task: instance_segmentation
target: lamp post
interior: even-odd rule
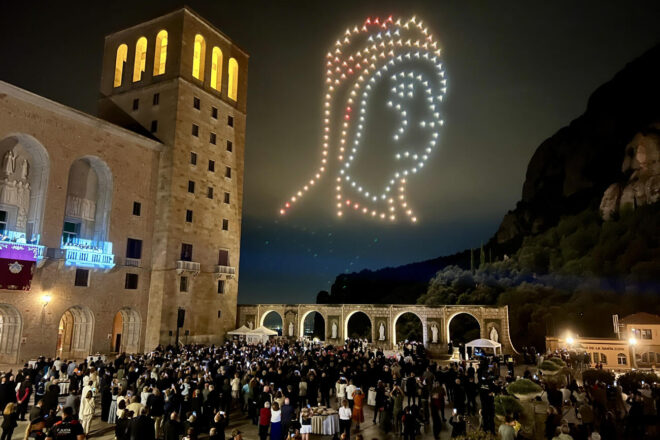
[[[631,354],[631,367],[633,368],[637,368],[636,362],[636,358],[635,347],[637,345],[637,341],[635,337],[631,337],[628,342],[629,342]]]

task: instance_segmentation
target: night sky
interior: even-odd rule
[[[318,290],[329,290],[336,274],[410,263],[478,246],[492,236],[505,212],[519,200],[527,164],[538,144],[583,112],[589,95],[631,60],[660,41],[660,1],[615,2],[591,1],[518,2],[424,1],[331,2],[191,1],[185,2],[249,52],[248,118],[239,302],[313,302]],[[448,80],[448,93],[441,109],[445,122],[440,141],[421,174],[409,182],[408,198],[418,214],[419,223],[400,222],[393,224],[348,215],[338,219],[330,196],[337,164],[330,161],[330,174],[284,218],[277,213],[281,204],[309,178],[320,157],[322,86],[325,54],[346,28],[362,23],[367,16],[418,16],[440,42]],[[116,1],[99,4],[64,2],[2,2],[0,8],[0,79],[91,114],[96,113],[104,35],[175,10],[182,2],[161,0],[157,2]],[[391,128],[375,124],[370,130],[383,131]]]

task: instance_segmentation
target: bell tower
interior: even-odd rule
[[[164,146],[159,162],[156,202],[145,209],[154,209],[152,267],[142,269],[149,273],[149,300],[145,344],[145,350],[153,349],[156,345],[170,343],[177,328],[177,315],[179,308],[186,311],[181,333],[188,343],[216,343],[223,340],[224,333],[234,327],[236,320],[242,210],[248,54],[212,25],[187,7],[160,17],[114,33],[105,38],[99,117],[160,141]]]

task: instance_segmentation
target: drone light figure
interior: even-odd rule
[[[310,191],[328,171],[330,156],[334,150],[339,166],[336,178],[334,206],[339,217],[350,211],[381,220],[395,221],[401,217],[414,223],[418,220],[407,199],[406,186],[409,178],[419,173],[437,145],[440,129],[443,125],[439,108],[445,94],[447,83],[436,41],[421,21],[415,17],[405,20],[390,18],[368,18],[361,26],[349,27],[327,54],[323,111],[322,147],[320,164],[309,181],[296,191],[280,209],[280,214],[284,215]],[[428,134],[426,144],[413,150],[402,148],[393,153],[397,166],[387,177],[384,187],[377,191],[370,191],[350,174],[350,168],[360,150],[365,135],[366,117],[369,109],[367,103],[371,94],[382,81],[389,81],[388,87],[390,92],[387,104],[398,116],[398,124],[393,133],[393,142],[400,145],[413,124]],[[409,114],[410,102],[423,96],[427,117],[422,120],[411,120]],[[416,63],[430,66],[425,72],[405,67]]]

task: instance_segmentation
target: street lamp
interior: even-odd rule
[[[566,339],[566,342],[571,346],[573,345],[575,341],[573,337],[572,336],[568,336]]]
[[[53,297],[49,294],[46,294],[42,295],[41,299],[44,308],[51,302],[52,298]]]

